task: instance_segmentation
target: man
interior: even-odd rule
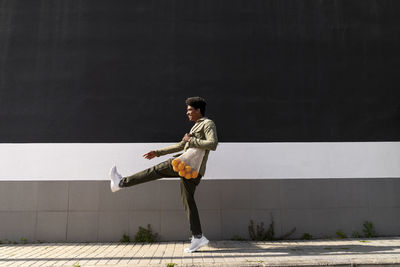
[[[218,143],[216,127],[213,121],[205,117],[205,113],[206,103],[204,99],[200,97],[191,97],[186,100],[187,110],[187,115],[190,121],[195,123],[189,132],[184,135],[181,142],[159,150],[151,151],[143,155],[146,159],[150,159],[164,155],[181,151],[185,151],[189,148],[200,148],[205,150],[205,154],[201,164],[198,177],[194,179],[190,179],[180,178],[180,185],[183,204],[189,221],[192,234],[191,244],[189,248],[185,248],[185,252],[194,252],[209,242],[202,232],[199,215],[194,197],[195,190],[205,172],[209,151],[211,150],[215,151]],[[171,164],[173,157],[163,162],[150,168],[127,177],[122,177],[117,171],[116,166],[112,167],[110,174],[111,183],[110,184],[113,193],[123,188],[151,181],[162,178],[179,177],[178,173],[174,171]]]

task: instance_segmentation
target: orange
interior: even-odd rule
[[[180,160],[178,159],[174,159],[174,161],[173,159],[171,163],[172,165],[173,166],[178,166],[180,162]]]
[[[193,171],[191,174],[192,179],[193,178],[197,178],[198,174],[198,172],[197,171]]]
[[[185,164],[186,163],[182,162],[178,165],[178,169],[180,170],[184,170],[185,168]]]
[[[186,172],[181,170],[180,172],[179,170],[179,176],[184,177],[185,177],[186,173]]]
[[[177,166],[173,166],[173,170],[176,172],[179,172],[179,168],[178,170]]]
[[[192,177],[191,178],[191,174],[189,171],[187,174],[186,172],[185,178],[187,179],[191,179]]]
[[[186,172],[190,172],[191,170],[191,166],[187,165],[186,167],[185,165],[185,170]]]

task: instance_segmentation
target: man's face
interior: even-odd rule
[[[187,115],[190,121],[196,122],[198,119],[202,117],[200,110],[200,107],[199,109],[195,109],[194,107],[188,105],[187,108]]]

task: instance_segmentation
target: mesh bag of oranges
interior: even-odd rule
[[[179,176],[188,179],[194,179],[198,177],[198,173],[204,156],[205,154],[205,150],[197,148],[189,148],[186,152],[181,155],[173,160],[172,160],[171,164],[175,172],[178,172]]]

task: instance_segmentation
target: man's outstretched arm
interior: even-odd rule
[[[159,150],[151,151],[143,155],[146,159],[151,159],[157,156],[157,157],[168,154],[178,152],[184,149],[185,143],[186,142],[182,141],[178,143],[164,148]]]

